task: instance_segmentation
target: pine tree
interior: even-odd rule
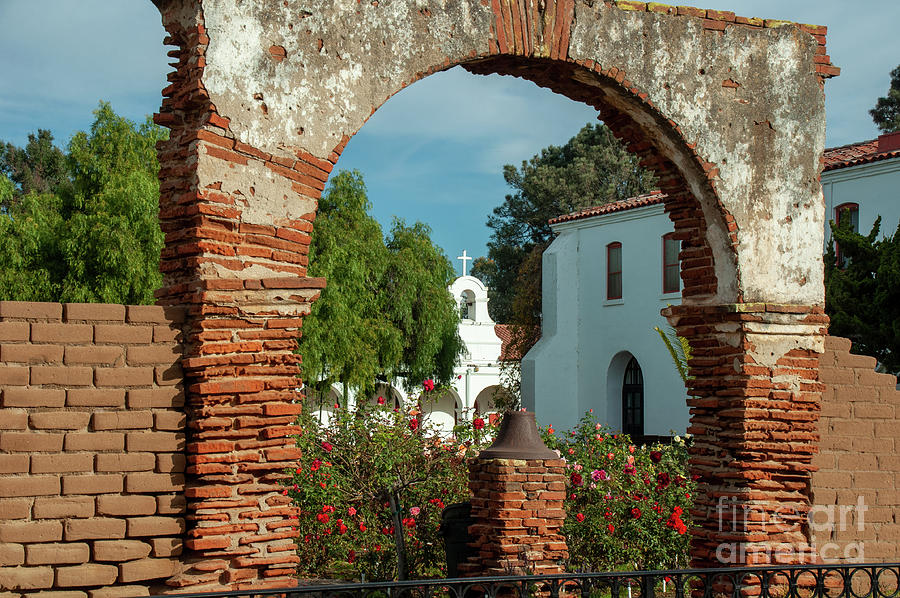
[[[890,87],[886,96],[880,97],[877,101],[875,107],[869,111],[875,123],[882,132],[887,133],[900,131],[900,64],[890,72],[891,80]]]
[[[831,223],[833,238],[840,247],[841,264],[837,263],[834,247],[828,247],[825,257],[826,312],[831,319],[830,333],[852,339],[854,352],[875,357],[886,371],[896,374],[900,371],[900,225],[892,236],[879,239],[881,219],[879,216],[867,236],[851,231],[849,220],[840,226]]]

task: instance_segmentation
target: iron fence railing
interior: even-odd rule
[[[249,598],[275,597],[292,598],[528,598],[535,596],[550,598],[582,597],[589,598],[900,598],[900,563],[882,564],[798,565],[655,571],[584,573],[543,576],[511,576],[316,585],[302,585],[293,588],[184,594],[177,594],[177,598],[205,598],[226,597]]]

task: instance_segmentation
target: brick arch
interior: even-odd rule
[[[304,317],[326,281],[307,277],[307,254],[318,198],[347,141],[386,98],[429,73],[458,64],[472,70],[519,75],[601,109],[602,119],[661,176],[668,210],[684,242],[685,304],[666,311],[671,323],[695,345],[691,364],[692,468],[702,483],[694,516],[699,526],[691,542],[695,565],[715,564],[719,546],[736,541],[744,551],[739,562],[796,561],[812,554],[802,520],[809,507],[809,465],[816,449],[819,394],[817,359],[824,333],[821,253],[824,215],[818,177],[824,137],[824,79],[837,73],[824,51],[824,28],[737,17],[731,13],[630,1],[546,0],[484,0],[357,3],[326,0],[249,3],[232,0],[157,0],[176,62],[157,122],[171,128],[170,140],[160,143],[161,221],[166,237],[159,302],[187,307],[184,368],[188,393],[187,497],[189,517],[183,573],[167,581],[173,587],[230,586],[234,588],[283,586],[292,581],[291,509],[278,485],[296,458],[291,421],[300,408],[299,357],[292,352]],[[752,529],[721,530],[716,506],[723,495],[756,514]],[[779,555],[770,549],[781,540],[793,550]]]
[[[643,91],[625,77],[625,69],[618,66],[603,67],[592,61],[573,61],[560,58],[538,57],[501,51],[495,56],[481,56],[473,49],[416,73],[413,80],[401,82],[380,104],[371,109],[370,117],[396,93],[435,73],[459,66],[476,75],[500,74],[525,79],[565,97],[591,106],[599,111],[599,117],[625,145],[628,150],[639,156],[641,165],[657,173],[660,188],[666,196],[666,210],[675,227],[675,237],[682,241],[682,293],[685,303],[719,303],[740,301],[739,271],[736,266],[737,232],[732,224],[734,219],[720,202],[715,189],[715,180],[719,171],[715,164],[703,160],[695,150],[696,144],[685,139],[679,126],[660,112]],[[352,135],[345,135],[329,154],[337,161]]]

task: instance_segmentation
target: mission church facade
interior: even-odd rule
[[[441,395],[422,402],[421,407],[428,419],[443,433],[450,433],[460,418],[471,418],[496,412],[493,398],[502,392],[500,383],[501,361],[506,358],[510,338],[506,326],[495,324],[488,312],[488,289],[481,280],[467,274],[467,261],[473,259],[464,252],[457,259],[462,260],[462,276],[455,279],[447,289],[455,301],[460,314],[459,334],[465,348],[456,367],[450,387]],[[406,379],[399,378],[388,384],[381,384],[367,400],[376,402],[379,396],[397,406],[410,406],[414,400],[407,388]],[[327,421],[336,404],[341,403],[341,386],[335,383],[326,399],[318,402],[313,411],[321,421]],[[352,388],[348,394],[348,405],[355,405],[360,398]],[[415,380],[412,394],[417,396],[422,387]]]
[[[689,419],[684,385],[668,351],[654,327],[668,328],[659,310],[680,303],[679,242],[671,237],[674,227],[664,211],[663,194],[657,192],[565,215],[549,222],[557,237],[543,254],[541,338],[524,357],[521,365],[523,406],[535,412],[538,420],[562,430],[574,427],[585,413],[591,409],[597,419],[614,429],[645,437],[685,433]],[[882,236],[894,234],[900,220],[900,133],[891,133],[872,140],[825,150],[821,179],[827,220],[849,220],[853,229],[866,235],[880,214]],[[830,229],[826,226],[826,245],[831,242]]]

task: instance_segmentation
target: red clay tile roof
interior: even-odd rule
[[[521,352],[522,347],[512,347],[514,326],[505,324],[496,324],[494,328],[495,333],[501,340],[501,346],[500,361],[508,361],[512,360],[517,361],[521,360],[523,356]],[[526,352],[540,339],[540,328],[536,328],[531,334],[531,338],[526,339],[524,348]]]
[[[824,153],[825,164],[824,171],[834,170],[896,157],[900,157],[900,143],[897,139],[900,133],[880,135],[879,138],[832,148],[827,148]]]
[[[824,171],[828,171],[892,158],[900,157],[900,132],[882,135],[876,139],[825,149],[824,154],[825,163]],[[548,221],[550,225],[582,219],[605,214],[622,211],[664,202],[666,195],[658,190],[654,190],[649,193],[602,205],[584,209],[554,218]]]
[[[604,214],[622,211],[655,204],[662,203],[667,196],[658,190],[654,190],[649,193],[610,203],[599,206],[587,208],[551,219],[548,223],[551,225],[559,223],[572,221]]]

